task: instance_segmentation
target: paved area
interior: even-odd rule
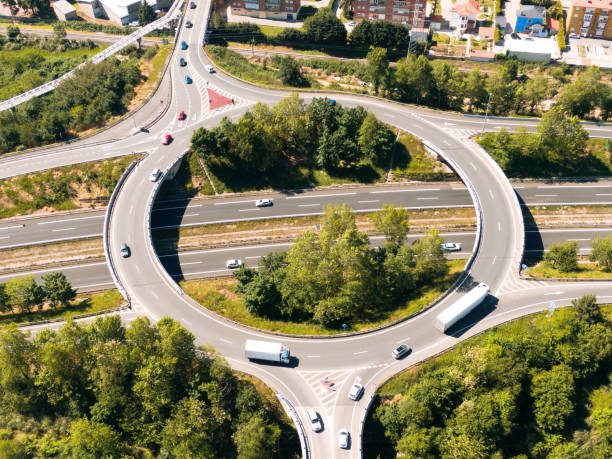
[[[589,66],[594,65],[606,69],[612,69],[612,41],[590,38],[570,38],[567,51],[563,54],[562,61],[572,65]]]
[[[278,27],[287,28],[291,28],[300,29],[303,25],[303,21],[288,21],[269,19],[264,19],[241,15],[236,15],[232,14],[231,7],[228,6],[227,11],[227,18],[228,22],[239,23],[251,23],[259,25]]]

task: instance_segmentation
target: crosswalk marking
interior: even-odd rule
[[[451,135],[456,138],[461,139],[468,139],[478,134],[479,132],[478,130],[472,129],[463,129],[447,128],[443,128],[443,130]]]
[[[298,373],[308,385],[314,393],[320,402],[320,406],[325,410],[325,414],[328,418],[332,418],[334,413],[336,403],[340,390],[347,381],[353,372],[352,370],[346,370],[342,371],[311,371],[298,371]]]
[[[200,117],[200,121],[225,111],[228,111],[236,107],[252,105],[255,102],[239,97],[237,97],[230,93],[214,86],[207,81],[200,73],[196,72],[194,75],[193,79],[201,95],[202,103],[202,113]],[[229,104],[210,111],[209,97],[207,89],[213,90],[219,94],[234,100],[234,104]]]

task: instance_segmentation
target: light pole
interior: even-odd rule
[[[487,120],[489,107],[492,93],[489,93],[488,101],[486,109],[485,116],[483,123],[482,131],[481,134],[481,138],[485,137],[484,136],[484,132],[486,123]]]

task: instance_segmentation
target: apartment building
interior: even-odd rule
[[[612,15],[612,0],[573,0],[566,21],[566,34],[575,34],[583,37],[602,38],[612,39],[612,21],[609,21],[609,16]]]
[[[386,20],[418,28],[423,28],[425,23],[426,0],[355,0],[354,13],[354,18],[357,20],[361,19],[378,20]]]
[[[289,20],[293,20],[297,19],[297,14],[301,4],[301,0],[231,0],[230,4],[232,14],[241,15],[265,19]]]

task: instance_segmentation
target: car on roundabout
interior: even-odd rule
[[[461,249],[461,244],[459,243],[443,243],[442,245],[442,249],[445,251],[460,251]]]
[[[165,145],[169,145],[172,141],[173,139],[171,135],[169,134],[165,134],[162,138],[162,144]]]
[[[192,83],[192,79],[188,74],[187,76],[186,74],[185,79],[186,84],[190,84]]]
[[[242,260],[238,259],[228,259],[230,260],[226,260],[226,264],[225,264],[227,269],[236,269],[240,268],[243,264]]]
[[[350,389],[348,394],[348,398],[352,400],[357,401],[360,399],[364,392],[364,386],[359,382],[358,378],[353,384]]]
[[[350,434],[347,429],[343,428],[341,428],[338,433],[338,444],[339,448],[345,449],[349,449],[350,439]]]
[[[131,251],[129,247],[126,243],[122,243],[120,247],[120,251],[121,255],[123,258],[127,258],[130,257],[131,253]]]
[[[182,110],[181,110],[178,115],[178,120],[184,120],[186,119],[186,115],[184,111]]]
[[[185,24],[186,29],[187,28],[191,28],[193,27],[193,23],[189,20],[187,20]]]
[[[180,58],[179,63],[180,66],[183,67],[187,65],[187,63],[185,59],[184,58]]]
[[[392,354],[393,358],[397,360],[401,359],[404,356],[411,352],[411,347],[406,344],[402,344],[393,349]]]
[[[273,206],[273,201],[270,199],[257,199],[255,203],[256,207],[266,207]]]

